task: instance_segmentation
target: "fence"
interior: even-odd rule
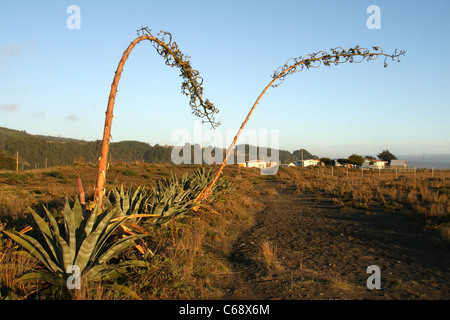
[[[410,175],[415,177],[420,175],[422,177],[427,176],[432,178],[436,176],[437,173],[444,172],[450,172],[450,170],[444,169],[439,169],[437,170],[433,168],[429,169],[428,168],[404,167],[371,168],[351,168],[345,167],[323,166],[309,166],[307,167],[289,167],[292,168],[297,168],[300,170],[309,170],[317,175],[345,176],[349,177],[364,176],[368,175],[373,176],[373,175],[382,176],[382,175],[398,177],[401,175]]]

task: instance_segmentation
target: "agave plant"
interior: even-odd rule
[[[18,281],[33,280],[43,281],[49,285],[49,289],[64,290],[69,278],[73,276],[74,267],[78,269],[86,281],[112,280],[117,278],[126,271],[127,267],[143,267],[148,265],[144,260],[131,260],[114,263],[108,263],[126,249],[136,244],[135,240],[145,237],[147,235],[137,234],[129,236],[116,237],[114,232],[126,218],[112,219],[116,213],[116,210],[105,211],[98,215],[98,206],[96,206],[87,219],[83,219],[81,203],[77,199],[72,210],[67,200],[63,211],[64,225],[59,225],[51,213],[44,207],[49,223],[32,209],[30,211],[42,234],[43,240],[17,231],[2,231],[8,236],[23,247],[35,260],[41,264],[42,268],[26,273]],[[110,288],[133,294],[131,290],[121,285],[111,284]],[[62,228],[66,232],[59,232]]]
[[[107,200],[106,203],[110,210],[117,209],[117,216],[121,217],[128,216],[134,216],[138,214],[142,213],[142,206],[146,199],[148,193],[143,187],[139,186],[136,190],[132,191],[132,185],[126,193],[122,184],[119,191],[118,187],[113,189],[112,188],[111,193],[114,200],[113,201]]]
[[[214,175],[211,169],[208,172],[205,167],[193,172],[191,177],[192,185],[194,185],[195,195],[198,196],[201,192],[207,188],[209,184],[213,181]],[[225,178],[223,177],[216,182],[211,188],[211,195],[208,199],[213,200],[215,196],[216,198],[232,191],[232,187],[230,182]]]
[[[195,209],[200,205],[197,199],[197,195],[212,181],[213,177],[211,170],[207,171],[205,168],[201,168],[193,172],[189,177],[187,172],[179,179],[173,172],[171,176],[158,181],[156,185],[147,190],[143,187],[139,187],[133,191],[131,187],[125,192],[122,184],[120,189],[116,188],[112,189],[110,198],[107,202],[107,206],[110,210],[115,209],[118,217],[122,217],[126,216],[147,225],[159,226],[167,223],[172,219],[186,216],[190,210]],[[225,179],[221,179],[214,185],[212,191],[216,197],[231,190],[231,184]],[[127,221],[122,226],[125,231],[132,232],[139,229],[137,225]],[[214,198],[210,196],[210,201]]]
[[[189,177],[186,172],[182,177],[178,179],[175,174],[168,178],[158,181],[156,185],[152,189],[149,196],[145,201],[144,210],[155,217],[148,220],[150,223],[158,225],[165,224],[171,219],[185,216],[190,210],[198,208],[199,204],[197,197],[208,185],[212,181],[213,177],[211,170],[207,171],[205,168],[201,168],[195,172],[194,170]],[[218,183],[214,185],[212,190],[216,197],[230,191],[231,187],[230,183],[225,179],[221,179]],[[214,199],[211,196],[210,200]]]
[[[193,196],[192,198],[192,191],[189,187],[189,182],[186,174],[179,180],[174,173],[170,178],[165,178],[157,182],[155,186],[151,188],[150,195],[146,200],[144,210],[150,216],[145,221],[145,223],[155,225],[163,225],[170,221],[171,219],[183,217],[198,204]]]

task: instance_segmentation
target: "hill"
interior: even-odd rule
[[[39,135],[33,135],[23,131],[16,130],[0,127],[0,153],[7,160],[3,161],[7,164],[3,168],[11,169],[10,156],[15,158],[17,150],[19,153],[19,170],[40,168],[71,164],[75,162],[88,163],[93,163],[97,161],[100,154],[101,140],[91,141],[78,140],[70,138]],[[148,163],[172,164],[171,156],[173,148],[172,146],[161,146],[157,144],[153,146],[147,143],[138,141],[123,141],[110,143],[110,162],[127,162],[142,161]],[[297,150],[292,153],[285,150],[278,150],[279,154],[279,158],[282,163],[289,163],[301,158],[301,150]],[[258,159],[263,159],[265,154],[270,156],[270,152],[265,148],[257,148]],[[188,145],[191,149],[191,163],[194,163],[194,149],[200,147],[202,151],[205,149],[197,145]],[[253,159],[250,155],[250,150],[254,150],[248,145],[244,146],[246,160]],[[318,158],[306,150],[302,150],[304,159]],[[242,145],[236,146],[235,157],[238,151],[242,150]],[[221,150],[225,156],[226,149]]]

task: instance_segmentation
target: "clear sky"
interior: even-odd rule
[[[147,25],[156,35],[161,29],[171,32],[181,51],[190,56],[192,65],[204,79],[204,96],[212,101],[220,111],[217,118],[222,124],[217,130],[223,134],[237,131],[252,105],[265,86],[270,82],[272,73],[289,58],[341,46],[347,49],[356,45],[363,47],[379,46],[388,54],[397,49],[408,52],[399,63],[390,63],[388,68],[383,68],[383,59],[357,64],[349,64],[306,70],[288,77],[280,87],[268,89],[245,129],[267,131],[270,140],[272,130],[279,130],[279,148],[292,151],[303,148],[318,156],[345,157],[351,154],[374,155],[387,148],[394,154],[450,153],[450,59],[446,58],[450,51],[450,1],[384,1],[380,0],[266,1],[211,1],[133,1],[29,1],[0,1],[0,126],[41,134],[89,140],[101,139],[108,96],[115,70],[124,50],[137,35],[135,30]],[[149,42],[143,42],[134,49],[125,65],[116,100],[112,130],[112,141],[135,140],[162,145],[179,143],[170,138],[174,132],[181,129],[192,133],[192,143],[197,120],[190,110],[188,98],[181,94],[179,69],[167,67]],[[80,7],[80,29],[68,29],[66,21],[72,15],[66,11],[71,4]],[[371,4],[380,7],[380,29],[368,29],[366,21],[372,15],[366,11]],[[208,132],[210,127],[204,123],[201,131]]]

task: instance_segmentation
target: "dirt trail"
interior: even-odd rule
[[[319,201],[311,196],[291,192],[275,181],[271,181],[262,187],[260,196],[256,197],[263,206],[262,210],[256,214],[255,225],[243,232],[234,245],[229,261],[234,271],[234,277],[226,299],[450,299],[450,250],[438,245],[430,232],[424,231],[423,223],[399,212],[372,211],[349,208],[338,208],[328,199],[323,198]],[[265,238],[277,247],[277,266],[275,270],[268,270],[263,260],[260,245]],[[381,289],[368,290],[366,283],[369,276],[366,269],[371,265],[377,265],[381,271]],[[276,190],[276,194],[264,193],[264,189]]]

